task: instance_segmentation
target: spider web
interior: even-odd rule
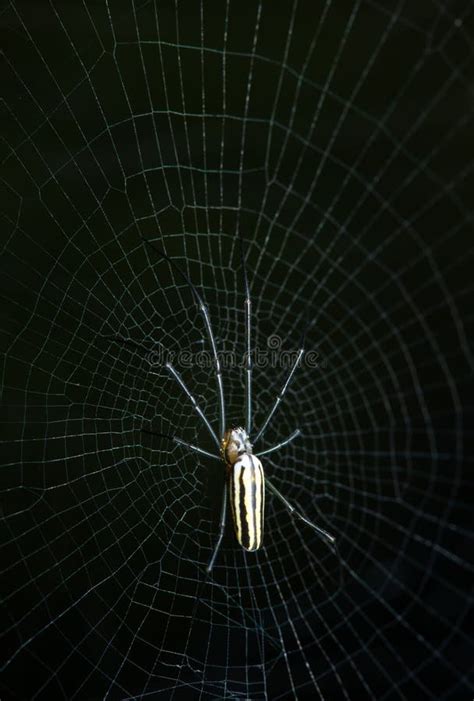
[[[3,8],[2,277],[2,557],[4,605],[3,675],[4,699],[375,699],[470,698],[469,593],[472,572],[466,445],[472,414],[466,392],[474,365],[466,334],[472,317],[472,253],[473,5],[468,2],[259,2],[30,2],[14,0]],[[237,234],[243,234],[253,302],[254,345],[268,351],[267,338],[280,339],[283,351],[296,349],[304,315],[311,320],[307,343],[319,361],[300,368],[261,445],[267,448],[299,427],[303,435],[263,462],[281,492],[337,538],[337,554],[268,496],[264,547],[256,553],[242,552],[229,525],[213,573],[206,578],[205,569],[217,536],[224,468],[140,429],[173,434],[210,450],[213,445],[178,385],[158,362],[150,366],[150,351],[188,352],[195,361],[180,372],[212,423],[219,423],[213,370],[195,358],[205,346],[205,329],[188,285],[141,240],[152,239],[178,263],[206,299],[219,348],[244,354],[244,284]],[[260,427],[283,382],[284,370],[270,364],[254,370],[255,428]],[[243,421],[243,371],[235,362],[223,372],[229,425]],[[135,340],[144,348],[113,342],[116,335]]]

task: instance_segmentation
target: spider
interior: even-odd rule
[[[142,429],[143,432],[168,438],[184,448],[210,459],[224,462],[227,478],[223,490],[218,537],[207,567],[208,574],[212,571],[223,538],[226,521],[228,497],[230,501],[236,539],[244,550],[252,552],[262,547],[263,538],[265,488],[281,501],[291,515],[301,520],[331,545],[335,543],[335,538],[310,520],[290,503],[265,475],[260,458],[274,452],[287,445],[302,433],[298,428],[289,437],[277,444],[255,454],[252,447],[261,439],[284,396],[304,352],[304,332],[298,352],[280,392],[277,396],[261,428],[251,442],[252,422],[252,375],[251,320],[251,299],[244,254],[242,236],[239,237],[245,290],[245,341],[246,345],[245,364],[245,426],[226,427],[222,369],[212,328],[208,309],[197,289],[173,259],[148,239],[142,238],[160,257],[166,260],[190,288],[203,318],[213,358],[219,401],[219,434],[214,430],[178,371],[169,361],[164,366],[177,383],[204,424],[217,447],[217,453],[212,453],[188,442],[177,436],[170,436]],[[126,342],[130,340],[116,337],[114,339]]]

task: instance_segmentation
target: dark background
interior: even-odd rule
[[[472,352],[468,344],[472,312],[473,3],[396,2],[222,2],[14,2],[1,12],[3,98],[1,270],[2,318],[2,502],[4,625],[2,699],[266,699],[469,699],[472,695],[472,624],[468,620],[472,572],[471,512],[469,508]],[[243,278],[237,234],[243,235],[253,299],[255,344],[264,349],[271,333],[280,336],[284,349],[296,349],[305,317],[311,321],[306,346],[318,353],[319,365],[301,368],[267,434],[266,446],[301,428],[302,437],[263,464],[282,492],[337,538],[337,555],[268,498],[264,549],[255,555],[242,553],[229,527],[212,577],[204,574],[217,531],[224,470],[139,431],[144,426],[213,448],[188,402],[162,367],[152,374],[144,350],[111,342],[115,333],[140,342],[146,349],[197,350],[206,334],[188,285],[140,239],[152,238],[171,255],[206,297],[219,347],[243,353]],[[283,381],[282,369],[267,367],[255,371],[255,427],[260,425]],[[182,373],[211,421],[217,421],[215,381],[209,368],[192,367]],[[232,367],[224,375],[229,422],[242,422],[243,389],[241,368]]]

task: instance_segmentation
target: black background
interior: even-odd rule
[[[194,698],[463,699],[471,697],[472,634],[468,624],[471,550],[469,501],[472,354],[467,341],[472,313],[472,218],[473,12],[471,3],[276,3],[11,2],[1,14],[3,119],[2,124],[2,490],[5,639],[4,699]],[[270,503],[263,552],[242,554],[229,527],[211,580],[204,573],[217,530],[223,471],[139,431],[143,424],[213,449],[188,403],[162,367],[151,377],[144,352],[110,342],[115,333],[144,342],[144,347],[194,351],[205,334],[190,290],[168,265],[143,246],[141,236],[156,240],[205,294],[220,347],[243,352],[243,282],[237,232],[243,234],[254,305],[255,344],[264,348],[269,334],[279,334],[285,348],[295,349],[305,317],[311,320],[307,346],[319,353],[319,365],[301,371],[268,435],[268,445],[301,426],[304,438],[267,465],[284,493],[338,538],[338,556]],[[281,371],[266,367],[255,372],[255,425],[260,425],[281,383]],[[211,420],[217,421],[216,397],[211,370],[193,367],[182,372]],[[240,368],[232,367],[225,376],[229,421],[242,422],[243,389]]]

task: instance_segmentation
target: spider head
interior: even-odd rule
[[[243,453],[252,454],[252,446],[247,433],[243,427],[235,427],[226,431],[221,443],[221,453],[223,458],[227,464],[233,465]]]

